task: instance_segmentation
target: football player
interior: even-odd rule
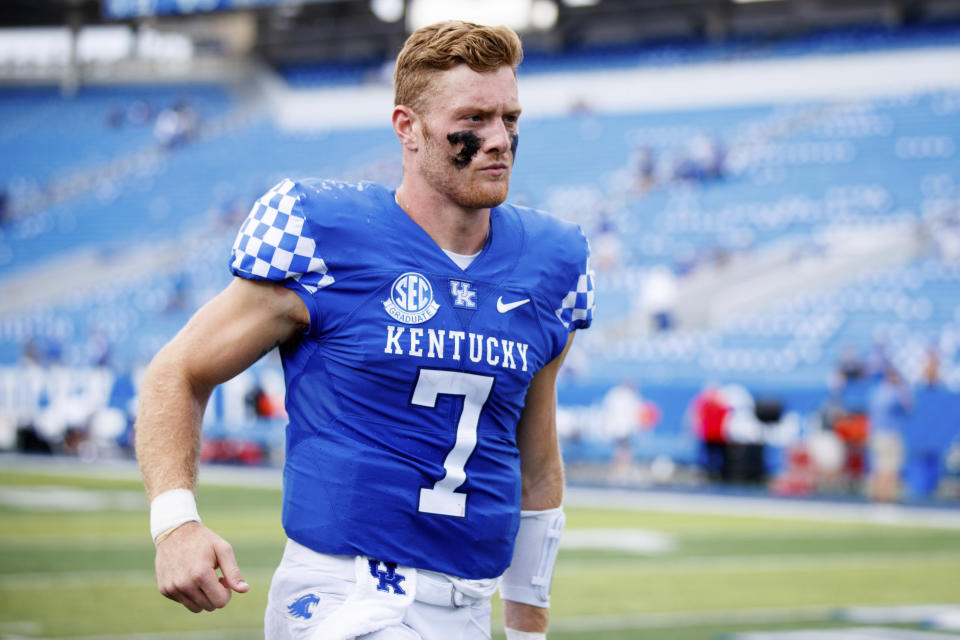
[[[519,140],[516,68],[523,56],[519,37],[509,29],[452,21],[421,28],[410,36],[397,60],[392,124],[402,150],[403,178],[398,188],[323,180],[284,180],[257,200],[232,247],[233,283],[203,307],[153,360],[143,381],[136,444],[151,507],[158,587],[163,594],[195,612],[224,607],[232,593],[248,591],[230,545],[201,523],[194,497],[202,413],[211,389],[241,372],[274,347],[280,348],[286,381],[287,432],[282,521],[289,541],[270,588],[265,624],[267,639],[449,640],[490,638],[490,597],[499,585],[509,639],[545,639],[550,586],[563,520],[563,476],[555,425],[555,378],[576,329],[590,326],[594,309],[587,243],[579,228],[535,210],[505,204]]]

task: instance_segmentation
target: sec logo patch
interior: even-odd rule
[[[417,324],[425,322],[435,315],[440,306],[435,300],[432,285],[426,277],[416,272],[408,272],[399,276],[392,284],[390,290],[390,298],[383,301],[384,308],[389,315],[396,320],[405,324]]]

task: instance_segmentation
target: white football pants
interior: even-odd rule
[[[265,640],[312,640],[327,619],[337,611],[336,619],[343,619],[343,606],[360,607],[354,614],[365,615],[363,603],[344,604],[357,583],[358,562],[354,557],[320,554],[288,539],[283,557],[271,583],[265,617]],[[490,640],[490,597],[496,586],[496,580],[478,592],[471,583],[463,590],[461,580],[449,578],[443,574],[421,570],[416,572],[415,580],[396,583],[405,587],[412,582],[416,585],[413,599],[401,609],[402,620],[379,630],[355,636],[359,640]],[[390,595],[390,575],[385,572],[380,584]],[[390,569],[381,563],[373,571]]]

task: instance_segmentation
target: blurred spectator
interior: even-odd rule
[[[198,120],[196,112],[188,102],[181,100],[172,107],[161,111],[157,118],[154,130],[155,137],[159,145],[165,149],[171,149],[176,148],[192,140],[198,132]]]
[[[611,232],[601,232],[594,235],[591,240],[592,257],[592,261],[596,266],[599,271],[604,272],[611,271],[619,267],[622,263],[622,243],[619,234]]]
[[[854,345],[847,345],[843,349],[829,381],[829,395],[821,411],[824,429],[833,433],[842,445],[844,453],[843,478],[849,487],[858,486],[864,473],[865,456],[869,427],[867,414],[868,394],[871,388],[871,384],[867,377],[867,364]]]
[[[821,490],[850,490],[850,479],[847,469],[847,445],[837,433],[829,430],[822,429],[811,433],[807,441],[807,447],[815,474],[815,487]]]
[[[700,183],[719,180],[725,177],[726,150],[723,144],[713,136],[697,136],[690,142],[688,150],[676,163],[674,169],[674,179],[681,182]]]
[[[271,394],[268,390],[269,384],[265,384],[265,380],[257,380],[246,394],[245,399],[245,403],[249,412],[258,420],[267,420],[285,417],[285,411],[283,397],[275,394]]]
[[[148,103],[142,100],[135,100],[127,106],[113,106],[107,112],[105,118],[106,127],[112,130],[119,130],[128,125],[135,127],[140,127],[148,124],[156,118],[156,109]]]
[[[900,490],[900,475],[904,460],[903,428],[906,416],[912,407],[912,392],[894,367],[890,366],[885,369],[883,378],[872,390],[869,397],[869,458],[870,474],[867,488],[869,497],[874,500],[888,502],[894,501],[898,498]]]
[[[715,385],[709,384],[695,396],[688,411],[687,418],[699,444],[699,463],[709,480],[717,481],[728,479],[729,467],[727,460],[727,450],[728,440],[725,426],[727,417],[731,410],[719,389]]]
[[[53,449],[50,443],[40,435],[33,424],[26,424],[18,427],[16,431],[16,442],[15,444],[17,452],[35,454],[53,454]]]
[[[200,460],[206,463],[232,463],[251,466],[262,464],[268,459],[261,446],[252,440],[241,438],[224,438],[220,439],[204,438],[201,445]]]
[[[653,268],[643,283],[642,305],[650,316],[653,331],[666,331],[672,329],[675,324],[674,314],[678,296],[678,285],[676,276],[667,268]]]
[[[700,260],[700,256],[697,250],[692,246],[687,245],[683,247],[675,253],[674,258],[673,271],[679,278],[693,273],[697,268]]]
[[[119,107],[113,107],[107,112],[106,121],[107,127],[112,130],[117,130],[122,128],[126,119],[126,115],[123,109]]]
[[[600,201],[598,205],[596,226],[591,238],[592,261],[599,271],[608,271],[618,268],[622,263],[622,243],[614,217],[611,213],[606,202]]]
[[[61,362],[63,353],[63,347],[57,340],[40,338],[35,336],[27,340],[23,348],[23,358],[26,364],[31,365],[47,366]]]
[[[161,112],[158,116],[154,129],[154,134],[157,142],[162,148],[169,149],[175,147],[180,141],[180,126],[179,119],[175,111],[167,109]]]
[[[602,401],[602,410],[606,434],[616,443],[610,470],[614,477],[622,479],[628,474],[632,465],[634,452],[632,448],[631,437],[643,425],[644,415],[644,403],[635,383],[630,380],[624,380],[606,393]]]
[[[865,366],[860,357],[859,351],[852,345],[847,345],[841,352],[839,360],[837,364],[837,373],[841,383],[845,383],[851,380],[857,380],[863,378],[865,374]]]
[[[674,167],[673,172],[673,177],[675,181],[693,183],[701,181],[702,175],[698,166],[694,160],[688,156],[681,156]]]
[[[583,118],[589,117],[593,115],[593,110],[589,102],[584,97],[579,97],[570,102],[569,111],[570,115]]]
[[[832,425],[835,415],[842,414],[848,410],[844,401],[844,395],[851,384],[865,379],[866,373],[865,364],[858,349],[853,345],[848,344],[842,348],[838,359],[828,377],[827,383],[830,394],[824,412],[826,425]]]
[[[136,100],[128,107],[126,116],[129,123],[136,125],[143,125],[153,120],[156,115],[154,107],[148,103],[142,100]]]
[[[809,435],[805,442],[798,442],[788,448],[785,467],[777,478],[770,485],[771,492],[781,495],[807,495],[817,490],[847,489],[849,485],[846,470],[846,448],[844,443],[836,433],[827,429],[818,429]]]
[[[830,415],[827,425],[842,443],[844,451],[844,459],[843,472],[847,482],[851,487],[860,482],[865,470],[865,452],[870,429],[868,415],[860,409],[850,410],[840,407]]]
[[[873,342],[871,348],[864,361],[864,367],[865,377],[872,380],[879,380],[884,378],[889,370],[894,367],[889,355],[886,337],[882,331],[877,331],[874,336]]]
[[[34,425],[37,435],[51,446],[53,451],[77,454],[80,446],[86,439],[89,425],[97,406],[96,398],[86,390],[72,388],[69,392],[57,397],[37,415]]]
[[[185,311],[188,307],[191,286],[189,278],[186,272],[180,271],[173,276],[172,281],[172,287],[164,309],[164,313],[176,313]]]
[[[940,374],[940,358],[939,349],[936,344],[930,344],[927,349],[921,371],[922,380],[927,387],[936,387],[941,383]]]
[[[259,419],[264,418],[267,414],[265,411],[269,401],[265,391],[259,383],[255,383],[245,395],[244,400],[247,409],[249,413]]]
[[[731,251],[726,247],[722,245],[717,245],[713,250],[712,257],[714,266],[719,269],[723,269],[730,264],[732,258]]]
[[[190,103],[185,100],[180,100],[173,106],[180,119],[181,127],[185,140],[188,141],[192,139],[197,135],[199,127],[199,120],[197,112]]]
[[[90,363],[95,366],[109,366],[111,362],[111,345],[109,340],[104,332],[101,328],[97,327],[91,330],[88,341],[90,352]]]
[[[634,182],[636,189],[642,193],[648,191],[654,187],[656,182],[656,162],[653,150],[647,146],[642,146],[637,151],[633,159],[635,181]]]
[[[813,492],[816,486],[817,477],[813,457],[807,446],[800,444],[795,444],[787,449],[785,464],[780,474],[771,482],[770,487],[771,492],[777,495],[807,495]]]
[[[728,441],[738,443],[755,443],[762,440],[762,424],[757,418],[755,401],[751,393],[744,387],[738,384],[731,384],[723,387],[720,391],[724,402],[729,409],[725,422],[725,432]]]
[[[610,211],[606,202],[601,202],[597,212],[596,234],[600,234],[617,233],[617,226],[614,218]]]
[[[960,202],[954,209],[930,223],[928,233],[941,260],[948,264],[955,264],[960,262]]]
[[[728,410],[724,415],[723,430],[726,442],[725,458],[725,480],[735,482],[762,482],[766,480],[766,471],[764,463],[765,436],[763,423],[758,419],[755,401],[752,394],[743,386],[738,384],[728,384],[720,389],[720,396]]]
[[[116,437],[116,442],[120,447],[132,451],[134,444],[134,432],[133,427],[136,416],[137,402],[137,389],[132,374],[129,370],[122,370],[117,372],[107,403],[107,407],[123,417],[123,429]]]
[[[6,227],[7,223],[12,221],[8,193],[5,187],[0,187],[0,228]]]
[[[939,492],[942,496],[949,498],[960,499],[960,437],[957,437],[947,448],[944,457],[944,477],[940,483]]]
[[[696,142],[694,148],[694,157],[696,157],[702,168],[704,179],[710,181],[723,179],[726,175],[726,149],[721,141],[713,137],[706,137]]]

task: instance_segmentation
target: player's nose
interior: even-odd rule
[[[491,124],[488,132],[484,137],[484,151],[488,153],[495,153],[502,154],[507,152],[510,148],[510,133],[506,124],[501,119],[495,119]]]

